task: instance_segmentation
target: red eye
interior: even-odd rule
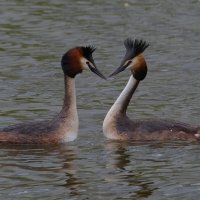
[[[130,59],[127,64],[128,64],[128,65],[132,63],[132,61]]]

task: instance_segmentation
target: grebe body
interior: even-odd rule
[[[92,57],[92,53],[94,52],[95,48],[91,46],[85,47],[76,47],[70,50],[63,55],[61,62],[62,68],[64,73],[65,93],[63,106],[59,114],[50,121],[46,121],[26,123],[19,124],[0,129],[0,143],[23,144],[55,144],[67,142],[75,140],[77,138],[79,121],[78,118],[76,102],[75,81],[75,76],[80,73],[84,70],[89,69],[93,72],[100,76],[101,78],[105,78],[96,67],[96,66]]]
[[[103,132],[106,137],[110,139],[117,140],[127,140],[144,141],[157,140],[161,141],[172,140],[178,140],[195,141],[200,140],[200,127],[193,127],[188,124],[183,123],[170,120],[151,119],[143,120],[132,120],[126,115],[127,108],[132,97],[140,82],[140,81],[144,79],[147,73],[147,66],[144,57],[143,52],[149,45],[141,40],[136,40],[126,39],[124,43],[126,48],[126,52],[125,57],[122,62],[119,68],[109,76],[113,76],[127,69],[131,70],[132,74],[126,86],[109,111],[106,116],[103,123]]]

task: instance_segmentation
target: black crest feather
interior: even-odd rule
[[[90,45],[91,46],[88,46],[82,47],[84,55],[86,58],[90,58],[92,55],[92,53],[97,49],[95,47]]]
[[[129,56],[132,58],[140,54],[141,53],[145,52],[143,51],[150,45],[147,42],[142,40],[143,39],[137,40],[139,39],[132,40],[131,38],[127,38],[124,42],[125,47]]]

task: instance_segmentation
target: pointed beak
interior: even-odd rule
[[[92,66],[88,61],[87,64],[89,68],[92,72],[96,74],[100,77],[105,80],[107,80],[105,76],[101,73],[95,65],[96,64],[92,63],[94,65]]]
[[[123,71],[128,67],[130,63],[129,62],[125,65],[121,64],[120,67],[119,67],[111,74],[108,76],[110,77],[114,76]]]

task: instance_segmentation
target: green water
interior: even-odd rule
[[[145,1],[133,0],[99,1],[95,0],[85,1],[56,1],[38,0],[34,1],[16,0],[7,1],[1,0],[0,6],[0,127],[22,122],[26,122],[34,120],[51,119],[61,109],[63,98],[63,76],[60,65],[61,56],[70,48],[79,45],[87,45],[91,44],[97,47],[94,57],[97,66],[105,75],[109,74],[119,65],[124,54],[123,40],[128,37],[144,39],[150,43],[150,47],[145,51],[145,55],[149,70],[147,77],[140,85],[128,108],[128,112],[132,118],[145,118],[152,117],[173,119],[199,125],[200,99],[199,75],[200,71],[200,28],[199,24],[200,14],[200,1]],[[108,110],[125,85],[129,77],[129,72],[122,73],[113,80],[105,81],[89,72],[85,72],[76,78],[77,98],[77,104],[80,122],[79,135],[77,141],[57,146],[0,146],[0,199],[36,199],[49,200],[68,199],[72,200],[101,199],[107,200],[130,199],[147,199],[151,200],[178,199],[185,200],[198,199],[200,194],[200,149],[198,144],[172,143],[151,143],[135,144],[106,141],[102,132],[102,122]]]

